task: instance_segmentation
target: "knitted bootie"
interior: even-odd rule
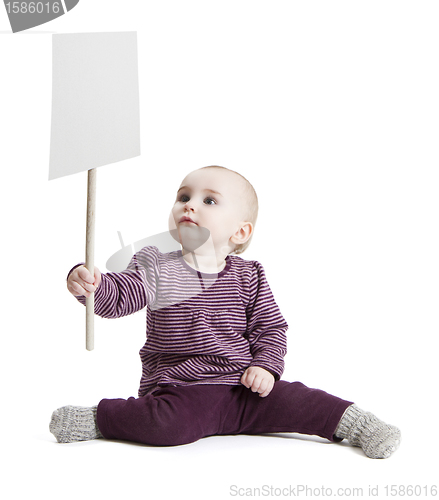
[[[370,458],[387,458],[396,450],[399,445],[401,437],[400,431],[397,427],[386,424],[371,413],[363,411],[355,405],[351,405],[346,410],[339,423],[335,432],[336,437],[348,440],[351,445],[361,447],[365,454]]]
[[[85,407],[65,406],[53,412],[49,427],[50,431],[56,438],[59,443],[68,443],[95,439],[103,437],[97,426],[96,419],[97,406],[89,407]]]

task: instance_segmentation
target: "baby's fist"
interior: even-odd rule
[[[94,268],[94,278],[91,274],[86,267],[82,265],[76,268],[72,271],[68,277],[67,282],[67,287],[70,293],[76,296],[83,296],[88,297],[96,290],[99,285],[101,281],[101,273],[97,267]]]
[[[260,397],[266,397],[270,393],[273,388],[275,379],[273,375],[268,371],[260,367],[252,366],[248,367],[241,378],[241,382],[245,387],[249,388],[254,392],[259,393]]]

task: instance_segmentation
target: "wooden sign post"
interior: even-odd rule
[[[53,35],[52,117],[49,180],[88,170],[86,244],[86,267],[94,276],[94,237],[96,193],[96,168],[140,155],[140,127],[139,94],[136,32],[59,34]],[[94,296],[86,299],[86,348],[91,351],[94,347],[93,319],[94,313]]]
[[[96,195],[96,168],[88,170],[87,195],[87,207],[86,230],[86,261],[85,265],[89,272],[94,276],[94,258],[95,236],[95,217]],[[86,299],[86,349],[90,351],[94,349],[94,292],[88,297]]]

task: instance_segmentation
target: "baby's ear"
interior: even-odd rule
[[[231,242],[237,245],[241,245],[248,241],[251,236],[253,232],[253,224],[250,222],[243,222],[240,227],[234,234],[230,239]]]

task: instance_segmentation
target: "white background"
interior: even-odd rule
[[[362,488],[366,498],[370,487],[379,485],[382,498],[385,485],[433,485],[437,479],[437,435],[438,234],[439,30],[437,1],[213,1],[82,0],[70,13],[32,30],[12,35],[5,10],[0,7],[1,306],[2,455],[4,460],[2,488],[13,487],[7,498],[31,498],[41,492],[45,498],[181,498],[232,498],[232,484],[239,488],[306,486],[313,488]],[[103,440],[60,446],[47,429],[52,411],[61,405],[94,405],[102,398],[136,396],[140,374],[138,351],[144,343],[144,313],[113,321],[96,318],[95,351],[85,351],[84,310],[65,289],[65,277],[71,266],[84,259],[86,191],[86,172],[48,182],[51,104],[51,33],[137,30],[139,51],[142,156],[98,169],[96,265],[104,271],[107,258],[120,248],[117,230],[128,243],[165,230],[175,192],[186,173],[201,166],[219,164],[241,172],[254,184],[260,199],[260,216],[254,241],[243,257],[262,261],[275,296],[289,324],[289,350],[284,378],[322,389],[355,402],[402,429],[403,441],[399,451],[388,460],[369,460],[356,448],[299,435],[213,437],[185,446],[164,449]]]

